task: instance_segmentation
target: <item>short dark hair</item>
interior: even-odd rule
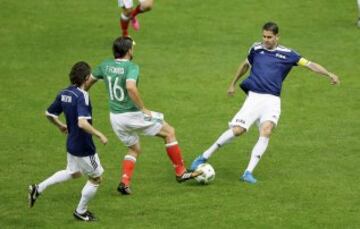
[[[75,63],[71,69],[70,73],[69,74],[69,78],[71,83],[77,86],[81,86],[87,79],[87,78],[91,73],[91,68],[89,64],[83,61],[78,61],[80,62]]]
[[[129,37],[120,37],[116,39],[115,40],[113,43],[113,54],[115,58],[120,58],[124,57],[129,50],[133,47],[133,40]]]
[[[268,22],[264,24],[262,29],[266,31],[270,31],[273,32],[274,35],[277,35],[279,32],[279,28],[277,24],[273,22]]]

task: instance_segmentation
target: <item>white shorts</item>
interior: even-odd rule
[[[103,174],[104,170],[100,163],[100,161],[97,153],[93,155],[82,157],[75,156],[69,153],[67,153],[67,166],[66,170],[73,174],[77,172],[81,172],[84,175],[86,175],[93,178],[99,177]]]
[[[119,7],[128,9],[133,7],[133,0],[118,0],[118,5]],[[138,0],[140,4],[141,3],[145,1],[147,0]]]
[[[138,133],[144,134],[145,135],[154,136],[159,133],[163,126],[163,122],[157,121],[151,120],[153,121],[145,120],[144,113],[139,111],[137,112],[130,112],[115,114],[110,112],[110,120],[113,130],[120,140],[127,146],[131,146],[136,144],[139,140]]]
[[[240,126],[248,130],[256,120],[260,126],[264,121],[270,121],[277,125],[281,112],[281,104],[280,97],[268,94],[262,94],[249,91],[249,93],[243,105],[238,113],[237,113],[229,124],[229,127]]]

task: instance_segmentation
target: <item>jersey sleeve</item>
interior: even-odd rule
[[[132,80],[137,81],[139,76],[139,69],[138,65],[132,65],[131,67],[130,65],[128,71],[126,75],[126,80]]]
[[[92,77],[96,79],[97,80],[103,79],[104,78],[104,74],[102,70],[102,66],[101,64],[99,65],[94,69],[92,73]]]
[[[247,60],[250,65],[254,64],[253,63],[254,53],[254,45],[252,45],[248,52]]]
[[[294,65],[298,65],[298,64],[302,57],[301,56],[301,55],[294,51],[292,51],[291,54],[291,60],[293,64]]]
[[[59,94],[55,99],[51,105],[50,105],[46,111],[46,115],[54,117],[58,117],[63,111],[63,109],[61,103],[61,94]]]
[[[78,96],[77,107],[78,119],[82,118],[87,119],[91,119],[90,104],[89,98],[88,94],[82,94],[79,98]]]

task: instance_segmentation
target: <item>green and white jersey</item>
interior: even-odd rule
[[[140,111],[133,102],[129,96],[126,87],[126,80],[134,80],[138,85],[139,77],[139,69],[138,65],[134,64],[130,60],[118,59],[110,59],[104,61],[98,66],[95,69],[92,73],[96,80],[103,79],[105,83],[108,94],[110,111],[112,113],[122,113],[127,112]]]

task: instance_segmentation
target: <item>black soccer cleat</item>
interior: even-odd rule
[[[33,207],[36,201],[40,194],[38,191],[38,186],[35,184],[29,186],[28,196],[29,206],[31,208]]]
[[[89,211],[85,211],[87,212],[81,214],[79,213],[75,210],[73,214],[74,217],[79,220],[88,222],[93,221],[97,220],[96,219],[94,215]]]
[[[180,183],[186,181],[190,179],[192,179],[202,174],[204,172],[200,171],[187,171],[189,170],[185,171],[182,175],[178,176],[176,176],[177,183],[178,182]]]
[[[129,186],[124,184],[125,183],[120,183],[117,188],[117,191],[124,195],[130,195],[132,192]]]

